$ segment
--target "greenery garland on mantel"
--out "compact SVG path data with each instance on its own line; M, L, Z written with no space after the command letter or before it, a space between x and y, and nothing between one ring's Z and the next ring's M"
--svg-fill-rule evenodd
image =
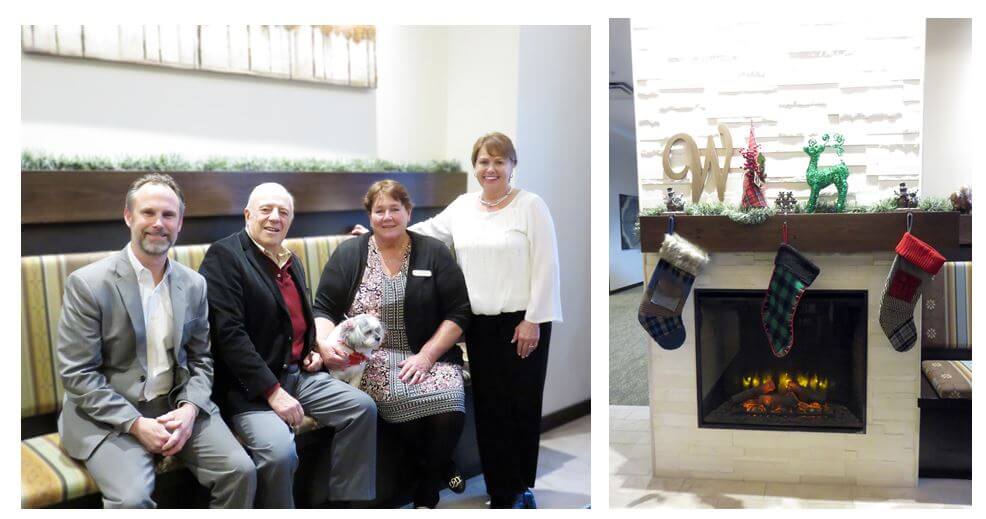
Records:
M459 173L463 171L459 162L454 160L432 161L421 163L400 163L377 159L339 159L217 156L199 160L189 160L177 154L169 154L138 156L126 156L115 158L103 156L78 156L58 155L38 150L23 150L21 156L21 171L149 171L172 172L178 171L229 172L317 172L336 173L340 172L373 173L403 172L442 173Z
M767 221L770 217L779 214L774 207L754 208L744 210L725 202L713 201L711 202L685 203L684 215L695 216L725 216L735 222L746 225L758 225ZM868 205L863 205L853 202L847 202L843 214L852 213L856 214L890 212L896 212L896 197L891 197ZM927 212L941 212L954 211L951 201L945 197L935 197L929 196L920 200L918 209ZM641 210L638 216L660 216L667 213L666 207L663 203L657 207ZM834 204L819 202L816 207L815 214L822 213L836 213ZM795 209L788 214L806 214L805 202L799 201ZM639 217L634 227L635 232L639 237Z

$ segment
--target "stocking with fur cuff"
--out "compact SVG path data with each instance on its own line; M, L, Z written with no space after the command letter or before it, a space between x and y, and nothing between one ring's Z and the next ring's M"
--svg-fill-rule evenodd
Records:
M663 348L669 350L676 349L682 345L686 335L681 315L683 307L691 290L695 278L701 269L709 260L707 254L683 238L675 234L666 234L658 254L660 259L653 272L638 310L638 320L650 336Z

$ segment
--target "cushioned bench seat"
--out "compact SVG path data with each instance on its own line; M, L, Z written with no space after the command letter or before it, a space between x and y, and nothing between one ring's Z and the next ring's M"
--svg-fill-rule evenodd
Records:
M934 389L938 397L944 399L972 399L972 361L929 360L921 362L922 372Z
M21 444L21 506L25 508L36 508L48 506L98 492L98 488L85 469L82 463L70 458L61 448L58 433L51 433L23 440Z
M21 508L41 508L97 493L98 488L86 470L83 463L71 458L62 450L58 433L55 432L23 440L21 444L21 472L22 476L21 499ZM182 462L175 457L165 457L158 462L155 468L158 475L184 468ZM313 418L306 416L301 426L295 429L295 434L300 435L318 428L318 424Z

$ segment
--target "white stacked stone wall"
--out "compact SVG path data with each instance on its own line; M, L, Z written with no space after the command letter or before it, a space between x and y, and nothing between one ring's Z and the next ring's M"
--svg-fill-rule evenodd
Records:
M865 434L763 431L698 428L698 415L695 342L694 293L688 300L682 313L688 336L681 348L667 352L651 341L649 358L650 402L653 439L653 476L803 483L846 484L870 486L916 486L919 430L919 347L902 354L893 349L878 323L881 294L893 259L892 253L874 254L807 254L822 270L810 289L861 290L868 291L867 356L867 401ZM696 279L694 289L766 289L773 270L774 253L712 253L710 263ZM658 259L655 253L644 254L645 277L649 278ZM915 320L919 330L921 311L916 311Z
M690 178L674 181L664 176L662 155L667 139L678 133L689 133L703 149L708 135L715 135L719 147L717 125L724 122L731 130L734 148L745 148L751 119L767 159L766 194L771 205L779 192L791 190L799 200L807 200L810 190L804 179L809 157L802 150L810 137L838 133L846 136L844 160L850 170L848 200L867 205L890 196L901 180L912 190L919 188L921 170L922 80L924 57L924 20L919 18L875 20L846 18L844 22L803 22L709 23L700 27L668 17L665 22L631 19L631 43L634 79L640 209L652 208L663 201L667 186L691 200ZM738 205L742 194L743 159L737 151L733 156L724 201ZM825 150L819 161L820 167L839 163L835 151ZM712 182L708 183L702 200L718 199ZM836 192L832 185L822 191L822 200L833 200ZM681 155L677 151L671 156L676 172L682 169Z

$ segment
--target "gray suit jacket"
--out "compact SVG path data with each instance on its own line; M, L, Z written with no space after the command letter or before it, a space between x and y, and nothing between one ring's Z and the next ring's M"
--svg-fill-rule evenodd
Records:
M75 271L67 278L57 337L57 359L64 390L63 408L58 420L58 428L64 449L72 458L87 459L109 433L126 433L128 424L141 415L135 405L142 396L147 374L145 327L137 278L125 248L119 252ZM200 274L176 262L172 262L170 293L174 319L174 387L167 396L173 409L179 401L187 400L209 414L218 414L218 408L210 399L213 375L213 360L209 351L209 332L206 283Z

